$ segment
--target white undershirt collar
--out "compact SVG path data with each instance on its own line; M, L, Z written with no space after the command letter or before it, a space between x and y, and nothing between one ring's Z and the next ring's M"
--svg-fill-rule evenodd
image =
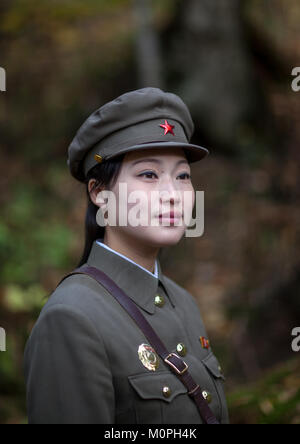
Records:
M122 254L113 249L109 247L98 239L97 241L96 239L97 244L116 254L126 260L137 266L143 270L148 273L152 276L158 278L158 270L157 261L155 261L155 271L156 272L152 273L148 270L135 262Z

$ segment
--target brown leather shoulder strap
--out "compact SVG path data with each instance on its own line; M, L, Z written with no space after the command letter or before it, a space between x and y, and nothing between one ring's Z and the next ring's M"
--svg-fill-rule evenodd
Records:
M193 379L188 370L188 366L179 356L174 353L169 353L161 340L133 301L123 291L117 284L103 272L95 267L88 266L76 269L63 278L58 285L67 277L74 274L87 274L103 286L114 297L133 319L144 334L156 352L163 360L184 385L187 389L189 396L195 401L201 417L205 424L220 424L217 420L202 395L202 391L199 385Z

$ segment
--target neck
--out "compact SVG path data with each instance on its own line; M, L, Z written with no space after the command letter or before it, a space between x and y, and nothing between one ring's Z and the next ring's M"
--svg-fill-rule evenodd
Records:
M124 232L120 237L117 233L112 233L106 229L105 232L103 243L112 249L127 257L146 269L152 273L156 272L155 271L155 263L159 250L159 248L134 242L132 238L124 236Z

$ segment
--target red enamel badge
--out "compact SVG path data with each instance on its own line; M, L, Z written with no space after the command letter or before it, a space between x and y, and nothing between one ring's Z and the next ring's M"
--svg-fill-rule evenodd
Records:
M201 336L199 337L202 348L207 349L211 348L210 347L210 345L209 340Z
M174 125L170 125L167 120L165 120L165 124L162 124L159 126L165 130L164 135L168 135L166 134L170 133L175 136L173 129L176 127Z

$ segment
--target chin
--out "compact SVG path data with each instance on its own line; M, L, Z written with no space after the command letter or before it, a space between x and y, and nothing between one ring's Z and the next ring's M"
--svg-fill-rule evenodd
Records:
M152 233L151 234L152 241L159 247L166 247L170 246L177 245L184 235L185 231L182 227L160 227Z

